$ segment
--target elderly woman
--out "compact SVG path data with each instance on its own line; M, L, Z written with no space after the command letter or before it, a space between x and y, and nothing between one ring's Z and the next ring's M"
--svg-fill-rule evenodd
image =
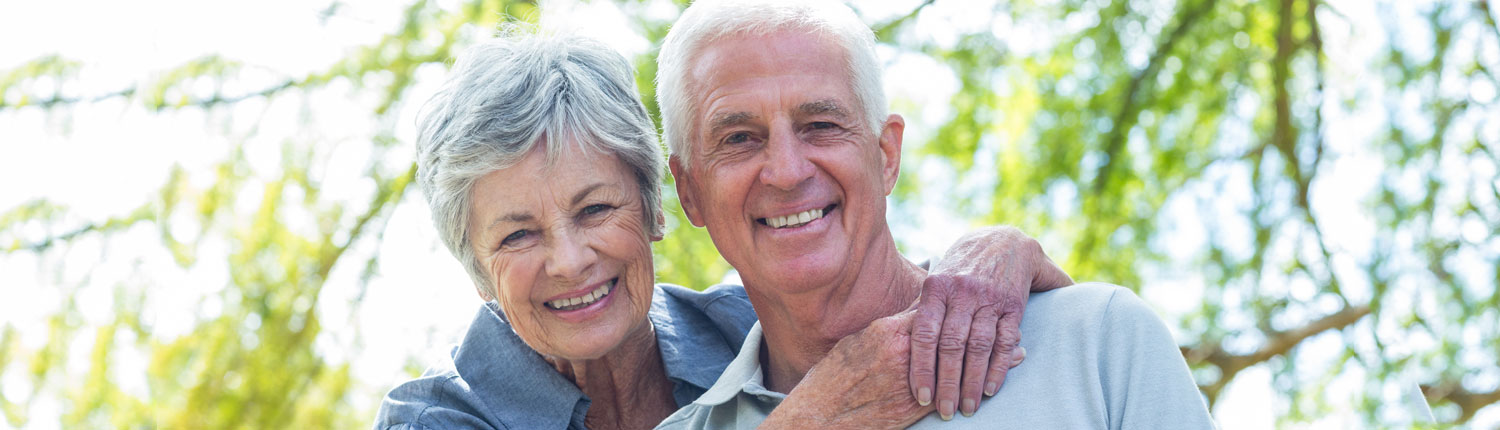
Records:
M664 162L652 122L638 98L630 66L622 56L589 39L564 36L525 36L487 41L471 49L455 63L448 86L429 103L422 117L418 145L418 177L442 241L468 271L485 303L448 361L391 390L380 408L376 428L509 428L514 429L649 428L707 390L738 351L756 317L741 286L720 285L699 293L679 286L655 284L650 243L663 236L660 190ZM873 413L839 405L839 399L789 397L787 401L824 402L831 413ZM1018 264L1036 264L1036 258L1016 251ZM911 390L890 389L890 396L911 399ZM1062 273L1048 261L1036 270ZM940 313L926 322L934 328L943 324ZM1008 368L1017 362L995 362L990 368ZM828 369L855 374L861 369Z

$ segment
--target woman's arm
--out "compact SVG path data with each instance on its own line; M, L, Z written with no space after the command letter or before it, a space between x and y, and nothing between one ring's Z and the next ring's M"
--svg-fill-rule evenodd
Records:
M821 362L814 366L780 406L762 424L761 428L805 428L814 423L819 428L903 428L935 410L946 420L960 410L967 415L977 409L981 391L992 395L1003 382L1006 373L1024 358L1024 351L1018 350L1020 318L1030 291L1043 291L1072 284L1072 280L1045 255L1035 240L1011 227L985 228L962 237L933 267L918 301L911 310L872 322L869 327L840 341Z
M1003 383L1007 372L1024 358L1024 350L1016 349L1020 339L1019 326L1029 294L1074 284L1072 279L1043 252L1039 242L1013 227L988 227L964 235L932 266L916 308L916 315L911 328L910 388L913 394L923 406L936 399L937 412L945 419L951 418L956 410L970 416L976 409L983 395L993 395Z

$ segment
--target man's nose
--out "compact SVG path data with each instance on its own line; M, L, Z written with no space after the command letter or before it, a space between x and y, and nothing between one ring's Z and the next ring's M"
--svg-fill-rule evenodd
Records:
M553 233L550 251L546 264L546 274L552 278L564 280L574 280L584 277L588 270L598 259L598 254L581 235L576 232L559 229L560 231Z
M771 134L767 149L767 162L760 171L760 181L777 189L789 191L794 189L800 184L813 176L815 168L811 161L807 158L805 142L787 127L780 127L784 129Z

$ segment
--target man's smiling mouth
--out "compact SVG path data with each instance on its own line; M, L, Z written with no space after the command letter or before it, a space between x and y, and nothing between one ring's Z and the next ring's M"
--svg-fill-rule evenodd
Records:
M773 228L793 228L802 226L815 220L820 219L837 207L837 204L831 204L825 207L807 210L802 212L779 216L764 218L758 218L756 221L761 224L769 226Z

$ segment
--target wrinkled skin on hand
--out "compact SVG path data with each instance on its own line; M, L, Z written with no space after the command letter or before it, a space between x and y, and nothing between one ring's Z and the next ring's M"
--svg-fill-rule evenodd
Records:
M1012 227L993 227L972 232L959 239L931 269L916 308L916 316L911 326L910 391L922 405L935 400L937 410L944 419L950 419L956 410L967 416L976 412L982 395L992 395L998 391L1010 369L1024 360L1025 350L1018 347L1020 339L1019 327L1029 293L1045 291L1073 284L1072 279L1045 255L1037 241Z
M909 394L907 376L910 353L909 331L915 312L908 311L874 321L866 328L841 340L825 357L814 366L788 396L799 401L782 403L762 424L761 428L880 429L905 428L933 411L933 406L920 405Z
M1015 228L985 228L962 237L932 269L923 286L922 295L910 310L874 321L864 330L844 338L805 375L788 397L762 424L760 428L905 428L933 411L948 420L958 411L970 416L977 409L981 394L992 395L998 390L1010 368L1020 364L1026 353L1018 347L1020 336L1019 325L1029 293L1071 285L1073 280L1043 253L1039 243Z

